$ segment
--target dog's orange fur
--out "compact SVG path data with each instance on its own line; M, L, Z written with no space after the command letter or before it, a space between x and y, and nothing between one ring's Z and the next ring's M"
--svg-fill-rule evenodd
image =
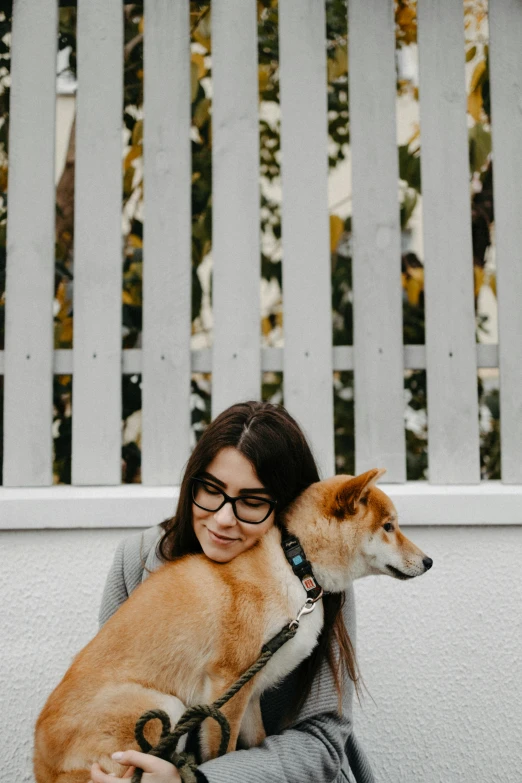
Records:
M297 581L298 607L304 603L305 593L282 555L279 530L274 527L252 548L226 564L218 564L201 555L186 556L157 570L136 590L77 657L45 705L36 725L34 768L37 783L87 783L91 764L97 760L105 770L122 776L124 769L110 758L114 751L137 747L133 729L139 716L149 709L164 708L164 694L177 697L186 705L215 701L257 658L264 643L295 615L296 604L289 599L285 580ZM338 476L313 485L298 498L284 519L288 530L298 536L325 589L345 590L354 575L350 572L363 536L381 536L383 519L397 519L391 500L372 484L383 471L373 470L359 477ZM259 674L222 709L232 726L229 750L235 748L243 718L249 706L254 728L249 731L249 744L258 744L264 737L256 688ZM217 724L207 720L204 725L203 744L207 757L215 757L220 740ZM417 558L424 555L401 534L399 548ZM153 722L148 739L153 743L158 741ZM300 652L290 666L289 671L308 653ZM309 617L304 617L298 635L305 632ZM309 646L313 649L320 626L320 620Z

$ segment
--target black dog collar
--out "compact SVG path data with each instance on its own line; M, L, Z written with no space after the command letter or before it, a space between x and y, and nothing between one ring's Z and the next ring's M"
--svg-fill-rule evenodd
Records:
M307 597L315 602L323 595L323 589L316 581L311 564L307 559L299 540L296 536L290 534L286 531L282 532L282 545L285 556L297 577L299 578L306 592Z

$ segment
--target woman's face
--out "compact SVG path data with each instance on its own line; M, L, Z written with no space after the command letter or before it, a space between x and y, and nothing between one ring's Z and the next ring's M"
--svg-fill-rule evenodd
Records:
M207 511L200 508L193 503L192 508L194 531L205 555L211 560L222 563L229 562L238 555L252 547L274 525L274 511L265 520L259 524L250 524L236 519L231 504L227 503L217 511ZM234 447L226 447L221 450L199 477L208 479L211 485L224 491L228 496L235 497L245 494L245 489L250 494L261 498L274 499L259 479L251 463Z

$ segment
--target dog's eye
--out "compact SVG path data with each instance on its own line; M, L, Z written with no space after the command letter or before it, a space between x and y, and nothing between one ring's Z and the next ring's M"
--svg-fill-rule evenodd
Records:
M392 523L390 522L388 522L384 524L383 527L385 531L390 532L394 530L394 527Z
M361 504L366 505L368 504L368 499L367 495L360 497L359 501Z

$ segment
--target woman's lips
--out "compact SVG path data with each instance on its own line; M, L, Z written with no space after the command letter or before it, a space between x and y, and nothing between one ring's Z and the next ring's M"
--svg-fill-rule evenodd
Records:
M232 544L238 540L237 538L230 538L216 534L211 530L207 528L207 531L211 540L212 541L220 545L224 546Z

